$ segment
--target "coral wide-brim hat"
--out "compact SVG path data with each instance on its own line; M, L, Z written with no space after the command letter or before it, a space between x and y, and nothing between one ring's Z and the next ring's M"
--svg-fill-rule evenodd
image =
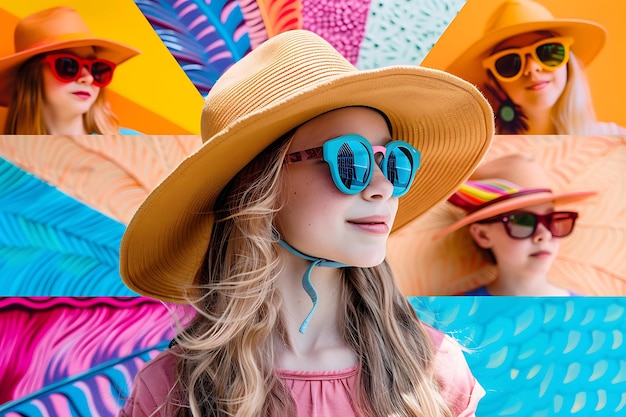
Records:
M482 180L471 180L466 182L447 200L467 213L434 235L432 239L438 239L465 226L506 213L523 208L548 202L556 204L568 204L584 199L596 194L596 191L580 191L557 193L547 188L523 188L518 185L499 178L490 178Z
M19 67L32 57L43 53L84 46L93 46L98 58L105 59L119 64L140 53L138 50L120 43L94 36L85 22L75 9L65 6L61 6L40 11L30 15L19 21L14 32L14 53L0 58L0 105L7 106L12 98L16 77Z
M201 133L203 144L197 152L187 158L150 194L131 220L121 244L120 272L125 284L141 294L173 302L187 302L185 293L189 291L192 298L195 277L206 252L214 221L213 207L218 195L229 181L259 153L284 134L323 113L348 106L365 106L377 109L386 115L390 124L392 140L403 139L421 151L422 159L412 187L401 199L393 230L397 230L451 194L470 174L482 159L491 144L494 129L492 111L487 101L474 86L445 72L414 66L396 66L363 71L358 70L321 37L307 30L291 30L269 39L237 62L220 77L207 96L201 119Z
M482 36L449 65L445 70L470 82L482 89L488 80L486 71L482 65L482 61L492 54L494 48L505 40L517 35L531 32L544 31L554 32L560 36L568 36L574 39L571 49L583 65L588 65L602 49L606 41L607 31L602 25L592 21L579 19L555 18L545 6L531 0L506 0L494 10L487 22Z

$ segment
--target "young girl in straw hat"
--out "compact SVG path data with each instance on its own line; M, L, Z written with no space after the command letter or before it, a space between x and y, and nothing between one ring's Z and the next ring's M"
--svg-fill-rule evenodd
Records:
M471 173L490 145L493 128L490 106L473 86L444 72L416 67L393 67L359 72L319 35L295 29L271 38L224 72L207 97L201 123L203 146L179 165L148 197L128 226L121 247L120 271L126 285L139 293L170 302L191 304L198 313L167 350L141 369L121 416L390 416L471 416L484 392L469 371L460 348L450 338L422 324L396 286L385 260L387 237L451 193Z
M447 246L450 262L469 258L460 254L473 248L463 243L463 235L468 235L487 261L487 268L479 268L472 281L483 284L478 287L464 292L465 295L518 295L533 296L574 295L571 291L557 286L548 279L548 274L559 252L560 240L570 235L573 231L578 215L576 211L557 209L563 205L586 199L596 194L596 191L576 191L555 193L549 188L550 180L542 166L526 156L515 154L494 160L479 167L469 180L465 183L447 200L463 212L461 217L434 235L435 240L448 235L452 243Z
M4 129L4 134L62 134L121 133L117 120L105 99L105 87L111 82L115 66L140 53L133 48L108 40L93 36L85 22L75 10L69 7L61 6L37 12L22 19L15 28L14 36L15 52L11 55L0 58L0 105L9 106ZM122 129L122 133L131 133L131 131Z
M613 123L599 122L596 117L584 68L593 60L603 47L606 37L606 30L597 23L585 20L555 18L547 8L531 0L504 0L493 12L487 22L485 30L481 37L453 62L446 70L477 85L491 102L495 110L497 132L503 134L515 133L528 134L570 134L593 135L626 134L626 129Z

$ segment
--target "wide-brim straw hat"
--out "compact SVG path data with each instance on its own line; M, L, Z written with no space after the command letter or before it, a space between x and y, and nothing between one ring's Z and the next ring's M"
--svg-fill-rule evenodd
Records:
M140 53L138 50L120 43L94 36L86 23L76 10L66 6L61 6L43 10L27 16L18 22L14 32L14 53L0 58L0 105L7 106L12 98L15 81L19 67L29 59L40 54L70 48L85 46L94 46L98 58L105 59L119 64Z
M197 152L187 158L151 193L132 219L122 240L120 259L121 276L128 287L142 294L171 302L186 302L185 291L193 291L194 280L207 249L214 221L213 207L217 197L227 183L260 152L287 132L323 113L348 106L367 106L383 112L389 120L393 139L404 139L421 151L422 161L411 190L401 198L393 230L397 230L452 193L473 171L489 148L493 134L493 115L489 104L474 86L445 72L414 66L397 66L364 71L358 70L321 37L306 30L292 30L271 38L238 61L219 78L207 97L202 115L201 132L203 144Z
M424 279L441 281L438 287L444 289L434 294L419 294L424 295L449 295L468 291L496 280L496 267L486 259L470 235L468 226L473 223L505 213L548 202L552 202L557 209L596 196L597 190L573 190L554 192L548 173L537 161L521 154L513 154L482 164L466 183L471 191L457 191L446 201L442 201L415 223L404 229L402 233L391 238L388 249L390 263L399 281ZM426 260L433 264L429 266L432 276L420 277L417 263ZM413 257L411 248L425 240L421 248L429 255ZM575 239L575 228L573 234L564 239Z
M594 59L601 50L606 42L607 32L603 26L595 22L582 19L556 18L545 6L531 0L506 0L495 9L486 23L484 31L480 38L451 63L445 70L470 82L483 89L488 80L486 71L482 65L482 61L490 55L496 46L511 37L529 32L544 31L554 32L560 36L568 36L574 39L571 49L579 60L586 66Z

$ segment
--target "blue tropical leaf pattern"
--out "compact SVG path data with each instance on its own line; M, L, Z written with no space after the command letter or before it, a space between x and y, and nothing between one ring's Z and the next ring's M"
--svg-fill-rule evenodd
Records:
M192 82L203 95L207 94L217 79L227 68L246 54L250 49L250 40L238 1L224 0L206 2L190 0L136 0L135 2L166 46L179 63Z
M125 226L61 192L4 159L0 158L0 275L2 279L0 295L7 296L95 296L99 295L118 296L131 296L136 295L123 284L118 273L119 246Z

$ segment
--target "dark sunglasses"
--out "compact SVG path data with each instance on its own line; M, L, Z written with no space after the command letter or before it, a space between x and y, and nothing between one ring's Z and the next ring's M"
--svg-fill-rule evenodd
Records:
M86 58L81 58L71 54L65 53L54 53L45 56L41 61L48 63L55 78L60 81L66 83L78 80L81 76L82 68L86 67L93 78L93 84L99 87L106 87L112 80L113 74L116 64L110 61L96 58L92 59Z
M506 82L510 82L514 81L520 77L526 64L526 56L529 55L544 69L550 71L554 71L567 63L569 59L569 53L570 47L574 40L570 37L551 37L539 41L527 46L518 48L508 48L491 55L483 60L483 67L491 72L501 81Z
M487 223L502 222L508 235L512 238L517 239L523 239L528 238L534 235L539 224L543 224L551 233L553 237L566 237L573 231L575 223L579 213L573 212L553 212L548 214L542 215L529 212L516 212L504 214L488 219L479 221L478 223Z
M420 164L420 152L409 144L403 141L392 141L383 146L372 146L369 141L360 135L350 134L328 140L320 147L291 153L287 155L285 160L287 164L310 160L322 160L328 164L334 183L339 190L346 194L356 194L364 190L371 181L375 164L375 153L382 153L383 157L378 164L384 175L393 185L393 196L399 197L407 193L413 181Z

